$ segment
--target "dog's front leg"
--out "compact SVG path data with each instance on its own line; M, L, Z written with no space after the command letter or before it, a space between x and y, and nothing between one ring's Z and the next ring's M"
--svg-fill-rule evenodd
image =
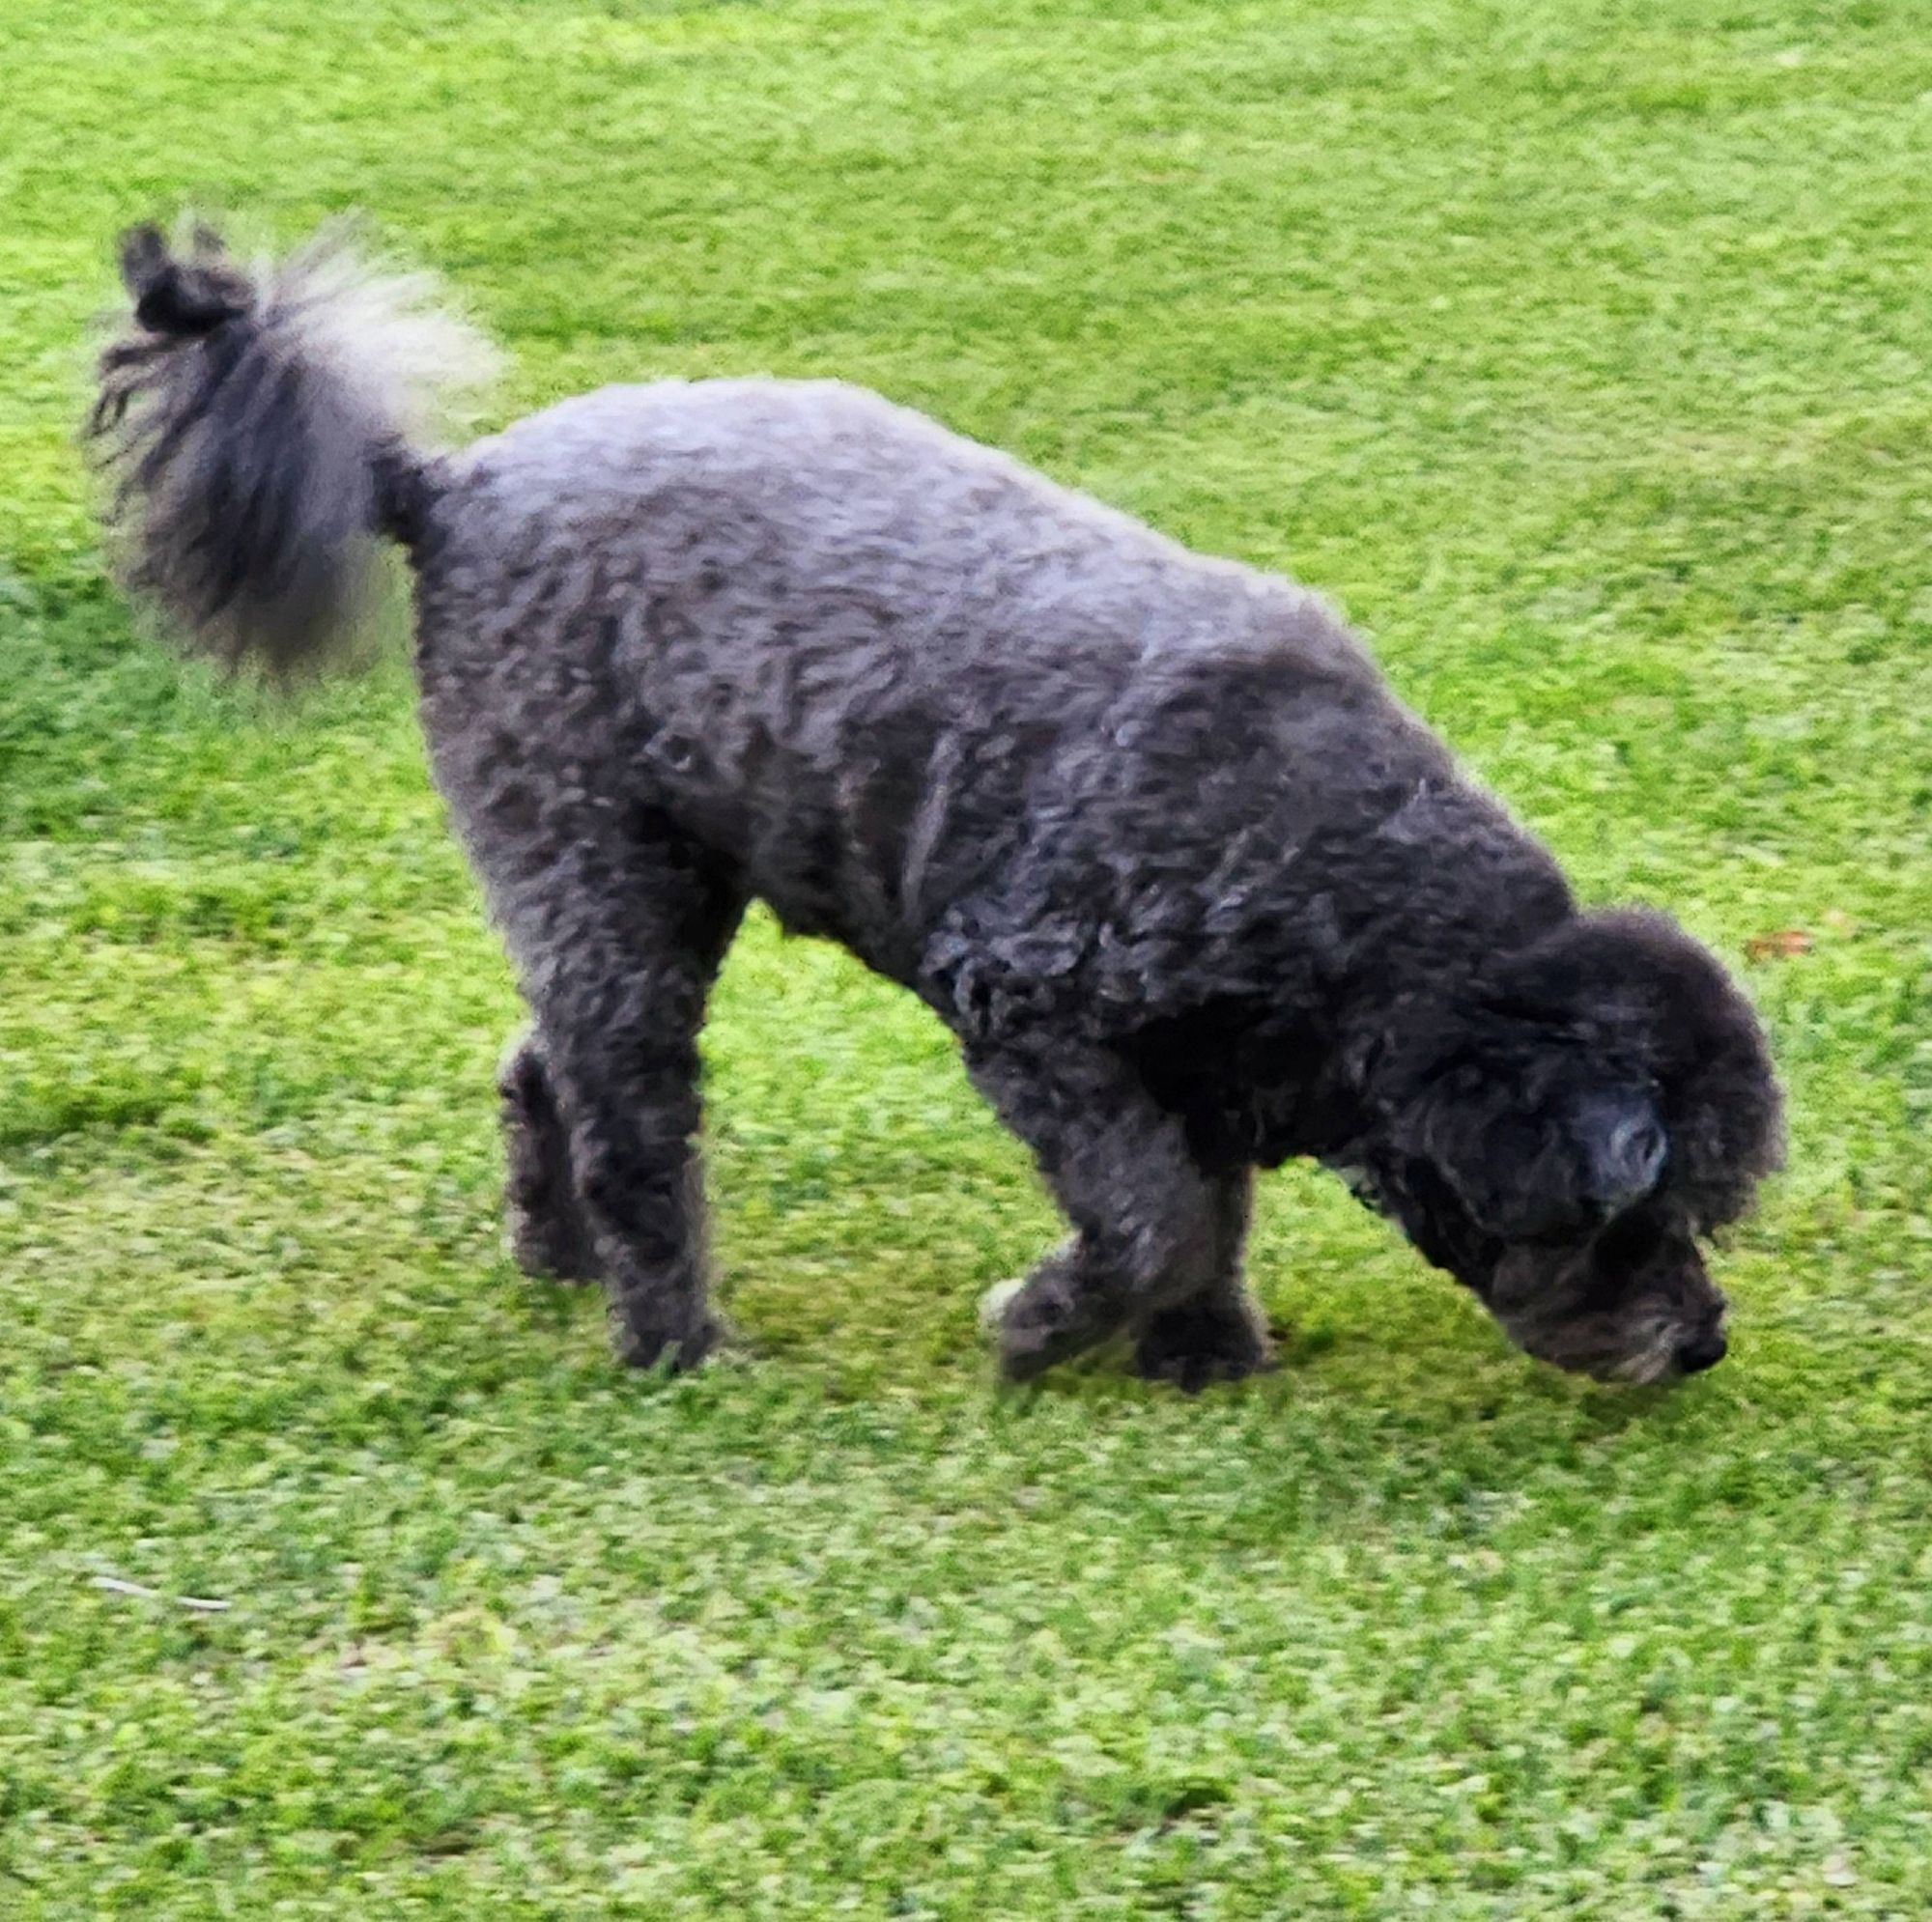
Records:
M1246 1176L1210 1176L1192 1158L1179 1121L1156 1105L1127 1062L1105 1046L1044 1037L973 1047L968 1054L968 1073L1007 1125L1030 1145L1042 1174L1075 1230L1070 1240L1039 1264L998 1312L1001 1371L1021 1382L1129 1327L1153 1335L1167 1314L1211 1306L1218 1331L1246 1217Z

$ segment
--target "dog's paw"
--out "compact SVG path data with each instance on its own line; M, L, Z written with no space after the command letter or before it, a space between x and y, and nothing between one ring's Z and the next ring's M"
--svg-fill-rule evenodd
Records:
M1008 1308L1025 1286L1024 1277L999 1282L984 1291L978 1305L978 1323L981 1336L988 1340L997 1340Z
M1095 1314L1096 1302L1072 1285L1063 1263L1051 1258L1023 1280L1004 1283L987 1291L980 1304L980 1323L995 1345L1000 1377L1009 1384L1028 1384L1049 1370L1104 1343L1115 1331L1115 1322L1103 1313Z
M613 1342L619 1360L630 1368L678 1373L696 1369L725 1336L722 1324L708 1317L696 1327L676 1332L634 1327L620 1322L614 1326Z
M510 1256L523 1273L533 1279L573 1286L595 1283L602 1278L602 1270L587 1233L552 1216L540 1216L514 1210L507 1228Z
M1136 1345L1135 1368L1143 1377L1173 1385L1191 1396L1211 1386L1238 1381L1275 1367L1272 1348L1264 1330L1246 1315L1178 1311L1156 1316L1144 1330Z

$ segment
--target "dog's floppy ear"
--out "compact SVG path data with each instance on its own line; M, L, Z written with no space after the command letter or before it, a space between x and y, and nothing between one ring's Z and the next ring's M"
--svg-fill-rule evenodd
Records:
M1762 1031L1748 1003L1714 957L1665 917L1644 910L1609 910L1577 916L1516 955L1499 958L1489 979L1485 1012L1500 1024L1478 1036L1471 1054L1496 1063L1498 1081L1508 1080L1508 1068L1555 1064L1537 1037L1559 1037L1582 1051L1582 1060L1558 1072L1576 1088L1606 1090L1598 1104L1584 1094L1570 1123L1587 1147L1599 1199L1607 1203L1655 1184L1667 1155L1672 1202L1704 1233L1745 1212L1760 1180L1781 1161L1780 1098Z
M1655 1191L1669 1152L1664 1129L1653 1100L1639 1089L1553 1090L1537 1101L1499 1084L1484 1085L1467 1069L1447 1079L1430 1101L1419 1145L1481 1230L1503 1241L1522 1241L1582 1230L1616 1217Z

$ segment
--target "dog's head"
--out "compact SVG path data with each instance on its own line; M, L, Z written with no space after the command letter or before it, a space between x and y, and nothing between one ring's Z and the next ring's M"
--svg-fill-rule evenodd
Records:
M1425 1257L1470 1286L1517 1343L1537 1358L1601 1378L1649 1383L1708 1368L1723 1357L1725 1298L1707 1275L1698 1243L1747 1210L1758 1183L1780 1160L1779 1098L1761 1033L1748 1005L1714 959L1662 916L1622 913L1579 917L1489 969L1472 997L1436 1010L1394 1040L1378 1124L1351 1154L1357 1190L1399 1223Z

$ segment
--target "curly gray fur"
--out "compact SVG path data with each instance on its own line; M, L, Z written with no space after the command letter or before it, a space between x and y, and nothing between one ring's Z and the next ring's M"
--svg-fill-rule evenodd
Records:
M917 993L958 1036L972 1079L1033 1153L1074 1230L1004 1310L1002 1366L1019 1379L1126 1329L1145 1371L1192 1386L1262 1366L1267 1342L1239 1276L1252 1170L1299 1155L1324 1159L1488 1304L1516 1341L1562 1366L1639 1379L1706 1367L1722 1353L1722 1303L1696 1243L1743 1211L1778 1152L1778 1095L1752 1013L1713 958L1659 916L1580 914L1555 863L1397 701L1338 616L1290 580L1199 554L880 398L838 384L728 380L611 388L554 407L440 462L418 456L364 383L355 318L337 299L237 279L218 256L167 257L140 240L128 273L151 333L107 364L102 424L150 395L125 471L141 524L135 579L222 649L296 658L334 620L374 527L404 537L415 571L420 707L436 774L516 960L536 1022L502 1076L517 1248L530 1268L604 1279L624 1354L689 1365L716 1339L704 1287L696 1040L714 974L752 898Z

